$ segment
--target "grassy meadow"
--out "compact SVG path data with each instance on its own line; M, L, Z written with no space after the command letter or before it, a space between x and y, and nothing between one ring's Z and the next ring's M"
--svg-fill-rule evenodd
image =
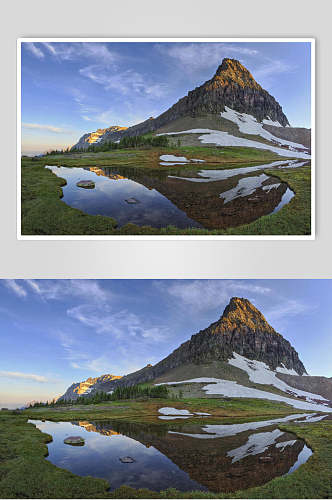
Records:
M95 153L91 152L58 154L37 158L23 157L21 171L21 205L22 235L172 235L305 235L310 234L311 199L310 166L293 169L284 169L277 172L269 170L265 171L285 182L297 194L288 204L275 214L264 216L251 223L237 227L217 230L199 229L181 229L171 226L159 229L148 226L139 226L130 223L118 228L115 218L98 215L90 215L69 206L61 201L63 187L67 181L54 175L45 165L70 167L101 167L105 166L124 167L133 167L143 169L155 169L175 175L194 174L201 166L186 165L179 167L159 166L159 155L170 154L205 160L204 169L225 167L229 168L270 163L283 158L269 151L237 147L227 147L221 148L211 147L188 146L179 148L171 147L142 149L121 149L113 151Z
M155 492L145 489L135 489L125 486L110 492L108 481L89 477L80 477L64 469L59 468L44 459L48 455L47 444L53 439L50 435L42 433L32 424L28 423L28 419L60 421L73 421L120 420L126 422L141 422L160 425L167 430L172 427L172 422L158 419L158 407L167 406L211 413L211 417L199 419L199 424L227 423L261 419L274 418L299 412L282 403L269 401L248 399L192 399L186 398L182 400L170 399L156 399L144 401L124 400L85 406L79 405L55 408L43 408L29 409L22 412L0 411L0 498L331 498L332 490L331 478L332 472L332 421L313 423L294 424L290 423L280 425L280 430L292 432L305 441L314 452L309 460L292 474L274 479L262 486L229 494L219 494L197 491L181 492L171 488L161 492ZM192 418L185 422L197 422L197 418Z

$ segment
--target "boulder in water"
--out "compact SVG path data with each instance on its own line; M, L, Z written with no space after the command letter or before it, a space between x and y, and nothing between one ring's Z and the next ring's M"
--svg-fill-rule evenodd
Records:
M76 183L77 188L78 187L79 187L87 189L91 189L95 188L95 184L94 181L90 180L81 180Z
M85 443L85 439L80 436L70 436L64 439L64 443L67 444L77 446L83 446Z

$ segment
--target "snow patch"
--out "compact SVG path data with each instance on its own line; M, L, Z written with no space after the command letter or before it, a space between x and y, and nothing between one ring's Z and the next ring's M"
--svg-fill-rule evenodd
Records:
M182 419L187 419L190 417L188 416L184 416L178 415L176 416L158 416L159 419L167 420Z
M310 159L312 157L306 152L300 152L282 148L256 141L234 136L226 132L210 129L192 129L179 132L173 132L158 134L156 135L168 135L191 134L189 133L198 134L203 134L198 139L204 144L215 144L221 146L250 147L258 149L269 150L281 156L284 156L292 158ZM299 146L304 150L304 146Z
M200 439L213 439L223 437L233 436L240 433L261 428L267 427L281 423L287 422L298 419L301 417L307 416L307 414L294 414L288 416L271 420L267 420L255 422L248 422L237 424L226 424L206 425L201 429L205 432L202 434L195 434L183 433L175 431L169 431L169 433L180 434L185 436L194 437Z
M286 169L289 166L293 167L297 166L298 161L294 160L281 160L283 161L278 161L267 164L255 166L245 167L239 167L231 169L211 170L200 170L197 174L201 177L197 178L180 177L174 176L168 176L170 177L188 181L193 182L206 182L219 181L227 179L235 176L242 175L264 169L269 168L280 167L285 166ZM303 164L301 163L299 166Z
M317 400L326 401L326 399L320 395L304 391L294 388L287 384L276 376L276 372L273 371L263 362L255 360L250 360L242 356L235 352L233 352L233 357L227 361L231 365L241 369L247 373L250 381L260 384L271 385L279 389L284 392L300 397L305 397L307 401ZM297 376L298 374L294 371Z
M307 410L328 412L332 412L332 408L327 407L322 404L310 403L300 400L293 399L265 391L243 386L234 381L233 381L204 377L175 382L169 382L163 384L170 385L189 383L208 383L202 389L208 394L220 395L228 397L241 398L252 398L272 400L283 402L297 408ZM164 385L162 384L155 384L158 385Z
M158 412L164 415L185 415L190 416L192 415L188 410L184 409L178 409L170 407L163 407L158 410Z
M276 429L270 432L258 433L249 436L247 443L240 447L233 450L227 451L227 456L232 457L232 463L239 461L246 457L250 455L257 455L263 453L268 449L268 447L276 443L276 440L281 437L284 433L279 430L280 429Z
M275 136L263 128L263 124L267 122L268 120L263 121L263 123L258 122L256 118L249 114L244 113L240 113L226 106L225 107L225 112L220 113L222 118L226 119L235 123L238 127L240 132L244 134L253 135L258 135L267 140L276 144L288 146L290 150L303 149L309 149L301 144L286 140ZM267 123L268 124L276 126L282 126L277 122ZM276 123L279 125L274 125Z
M296 442L296 440L292 440L288 441L285 441L277 443L276 446L277 448L281 448L281 452L282 451L288 446L293 446Z
M173 155L161 155L160 158L161 161L170 162L176 161L177 162L181 162L185 163L189 161L188 160L186 157L182 157Z
M306 416L303 420L295 420L295 423L299 423L316 422L324 419L328 416L327 415L323 415L315 416L315 414L311 415Z
M292 375L299 376L299 374L293 369L287 369L283 363L282 362L280 367L279 365L276 369L276 371L280 373Z
M262 123L264 124L273 126L278 127L282 127L282 125L277 121L273 121L269 118L271 117L267 117L267 119L263 119Z
M205 161L206 160L194 159L189 159L189 160L185 157L181 157L173 155L161 155L160 158L161 162L159 164L165 166L180 165L190 162L200 163L204 163Z
M223 192L218 196L223 199L225 204L237 198L242 197L248 196L254 193L257 189L262 188L267 188L271 186L263 186L263 183L270 178L264 173L257 176L247 177L240 179L235 187Z

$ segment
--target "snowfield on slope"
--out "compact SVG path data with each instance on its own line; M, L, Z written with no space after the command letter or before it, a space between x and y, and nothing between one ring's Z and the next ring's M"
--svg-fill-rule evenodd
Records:
M307 152L299 152L288 149L285 149L256 141L238 137L228 134L230 133L211 129L192 129L179 132L170 132L156 135L169 135L192 134L201 134L198 139L204 144L214 144L220 146L247 147L266 150L269 150L281 156L292 158L310 159L311 157Z
M155 385L169 385L193 383L207 383L202 389L208 394L218 395L236 398L248 398L273 400L283 402L296 408L307 410L327 412L332 413L332 408L328 407L323 404L311 403L297 399L293 399L276 394L254 388L243 386L234 381L224 380L222 379L203 377L180 381L168 382Z
M243 134L252 135L258 135L268 140L268 141L276 143L280 145L284 145L296 149L309 149L301 144L292 142L275 136L263 128L263 124L267 124L276 126L276 124L267 120L263 120L263 123L258 122L256 118L249 114L244 113L240 113L226 106L225 107L225 111L220 113L221 117L233 122L237 125L239 129ZM282 126L278 123L279 127Z
M271 385L279 389L284 392L301 397L305 397L308 402L312 402L312 400L317 400L328 401L320 395L300 390L290 386L276 376L276 372L273 371L263 362L255 360L250 360L242 356L235 352L233 352L233 358L228 360L228 364L241 369L247 373L249 377L249 380L255 383L262 384ZM276 370L282 373L291 373L284 366ZM299 375L293 369L292 374Z
M244 113L239 113L225 105L225 111L220 113L221 117L236 124L240 132L247 135L257 135L271 142L273 144L266 144L253 140L237 137L232 135L227 132L211 129L191 129L178 132L169 132L156 135L174 135L195 133L196 134L204 134L199 137L200 141L205 144L214 144L222 146L248 147L269 150L282 156L306 159L312 158L308 153L302 150L309 150L303 145L286 140L275 136L263 128L264 123L276 126L280 125L265 119L262 123L258 122L254 116ZM277 146L286 146L287 149L282 148Z

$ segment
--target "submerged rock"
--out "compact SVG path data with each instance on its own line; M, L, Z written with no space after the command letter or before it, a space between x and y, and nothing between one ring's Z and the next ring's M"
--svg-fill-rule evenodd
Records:
M128 204L136 204L141 202L135 198L129 198L125 200Z
M65 444L82 446L85 444L85 439L80 436L70 436L66 438L65 437L64 442Z
M127 456L129 457L123 457L118 459L123 463L132 463L136 461L131 457Z
M81 180L76 183L77 188L78 187L79 187L87 189L91 189L95 188L95 184L94 181L90 180Z

